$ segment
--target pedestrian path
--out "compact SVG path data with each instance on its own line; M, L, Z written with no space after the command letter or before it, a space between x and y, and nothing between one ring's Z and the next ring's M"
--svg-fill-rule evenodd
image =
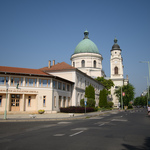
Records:
M18 114L19 113L15 114L9 114L8 113L7 118L5 121L4 116L5 115L0 115L0 122L11 121L43 121L54 120L71 119L81 119L97 116L105 114L113 113L117 113L120 111L114 110L110 111L106 111L102 112L99 111L97 112L85 113L87 114L83 113L74 113L74 115L71 113L53 113L47 114L49 113L39 114L33 114L35 115L29 114L20 114L22 113Z

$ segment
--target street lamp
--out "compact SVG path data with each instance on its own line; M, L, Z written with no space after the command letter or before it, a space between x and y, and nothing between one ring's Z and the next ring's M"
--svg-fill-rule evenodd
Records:
M4 119L7 119L7 104L8 92L9 85L10 84L6 83L6 101L5 106Z
M140 61L140 63L148 63L149 76L149 83L150 81L150 65L149 61ZM149 99L149 84L147 80L148 86L148 101Z
M148 63L149 76L149 82L150 80L150 65L149 61L140 61L140 63Z
M147 92L148 96L147 101L147 106L148 106L149 94L149 88L148 77L146 77L147 79L147 84L148 88L147 86L148 90L147 88L148 91Z

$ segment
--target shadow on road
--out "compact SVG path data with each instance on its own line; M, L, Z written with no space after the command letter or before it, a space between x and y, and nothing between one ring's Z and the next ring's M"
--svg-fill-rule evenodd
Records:
M127 150L150 150L150 137L146 137L148 138L145 138L145 142L144 142L143 146L138 147L126 144L122 144L126 149ZM124 150L125 150L125 149L124 148Z

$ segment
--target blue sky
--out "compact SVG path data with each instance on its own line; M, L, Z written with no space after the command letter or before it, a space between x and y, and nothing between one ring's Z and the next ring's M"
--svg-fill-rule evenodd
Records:
M129 81L135 88L136 96L139 96L147 87L147 82L145 77L148 76L148 65L143 63L139 63L139 61L150 61L150 0L0 0L0 49L1 55L0 62L0 66L7 66L27 68L33 68L37 69L48 65L48 60L55 60L56 63L65 61L66 63L71 64L70 58L79 42L83 39L83 32L87 29L89 32L89 37L97 46L103 57L103 63L102 61L103 69L108 77L110 75L110 51L114 43L113 41L115 37L118 39L118 43L122 51L124 70L124 77L129 76Z

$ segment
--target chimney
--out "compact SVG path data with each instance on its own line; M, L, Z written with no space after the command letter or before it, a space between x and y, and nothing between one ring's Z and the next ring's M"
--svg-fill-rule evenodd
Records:
M55 60L53 60L53 67L55 64Z
M51 61L49 60L48 64L48 68L51 68Z

